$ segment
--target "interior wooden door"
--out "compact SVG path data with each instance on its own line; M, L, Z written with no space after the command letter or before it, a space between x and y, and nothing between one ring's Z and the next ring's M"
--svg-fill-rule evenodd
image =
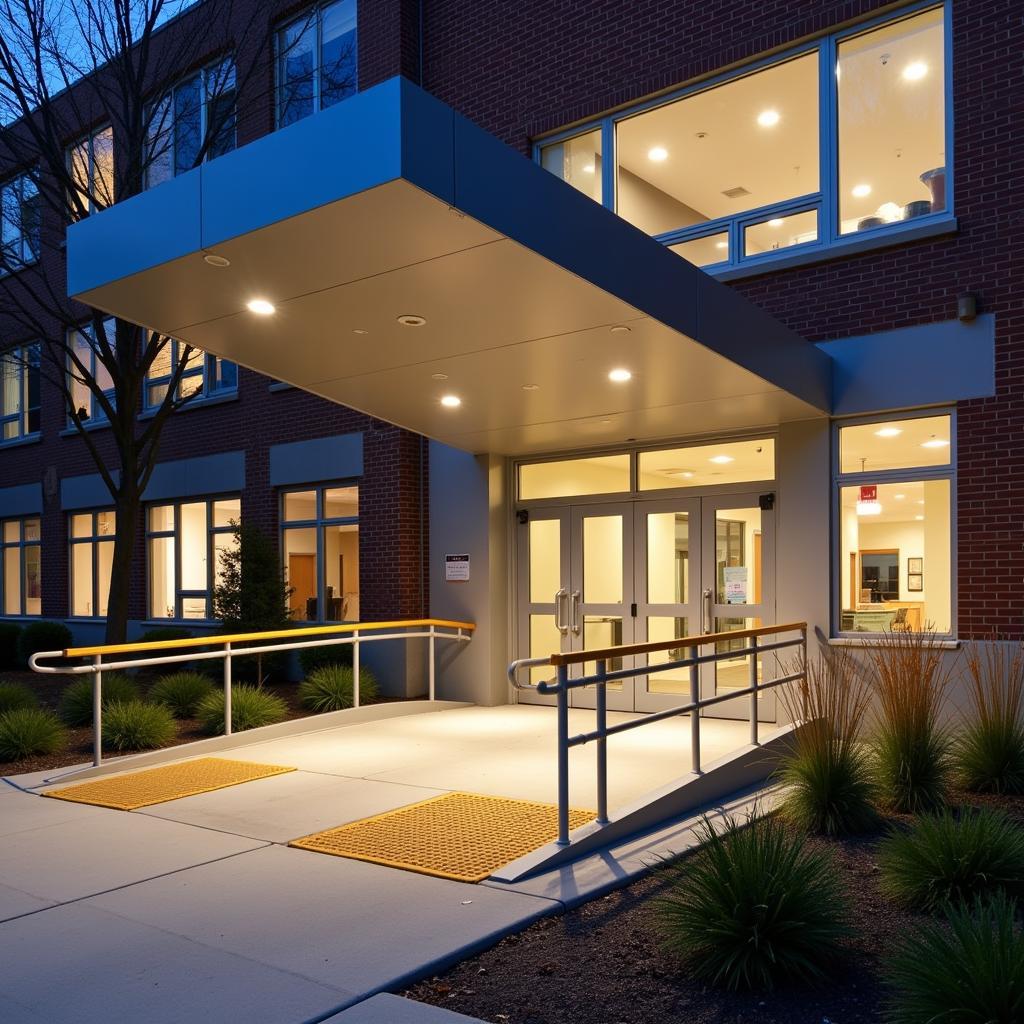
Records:
M292 591L289 599L292 618L298 621L305 621L311 617L307 614L308 600L316 597L316 558L315 554L299 553L290 553L288 563L288 584Z

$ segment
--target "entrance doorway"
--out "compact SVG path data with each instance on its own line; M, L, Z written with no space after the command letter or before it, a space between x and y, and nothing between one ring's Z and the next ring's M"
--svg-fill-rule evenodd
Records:
M708 496L531 507L518 527L518 578L517 657L531 657L716 632L736 631L773 623L775 546L773 502L757 492ZM608 709L622 711L653 711L684 703L691 691L688 668L620 681L607 686ZM740 656L700 667L701 696L723 695L749 686L750 656ZM709 713L726 718L747 718L749 703L746 697L716 705ZM759 698L759 719L775 721L775 694L770 690ZM570 700L575 707L593 707L593 688L573 689ZM682 650L650 654L651 663L678 660L686 655ZM609 661L608 670L636 667L630 658ZM721 641L719 651L744 648L748 641ZM552 699L524 691L519 699L548 704ZM532 683L545 678L551 671L533 669ZM592 674L597 666L588 663L582 674Z

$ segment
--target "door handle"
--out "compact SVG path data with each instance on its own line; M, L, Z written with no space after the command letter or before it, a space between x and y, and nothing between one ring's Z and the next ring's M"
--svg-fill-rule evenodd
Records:
M705 588L702 593L704 618L703 631L706 635L712 632L712 628L713 608L712 604L713 592L711 588Z
M568 593L564 588L557 591L554 597L554 603L555 611L554 615L556 628L560 634L564 636L568 633L568 623L560 619L560 614L563 600L568 597Z
M579 635L581 631L581 625L579 620L580 600L580 591L574 589L570 596L570 618L572 631L575 635Z

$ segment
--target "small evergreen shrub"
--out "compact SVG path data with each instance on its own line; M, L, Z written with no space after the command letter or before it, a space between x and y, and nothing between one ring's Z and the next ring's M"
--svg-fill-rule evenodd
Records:
M334 665L353 666L353 644L338 644L338 645L303 648L298 653L298 659L304 677L308 678L314 671L325 666Z
M208 677L195 672L174 672L161 677L153 686L149 692L150 700L169 709L175 718L193 718L201 701L213 691L213 685Z
M897 901L913 908L934 910L948 901L963 901L1004 891L1015 897L1024 894L1024 831L1000 812L985 809L974 812L965 812L958 818L949 811L921 817L907 830L894 831L878 848L882 890Z
M280 698L259 688L246 685L232 686L232 731L238 732L275 723L284 719L287 713L287 705ZM201 701L196 711L204 732L210 735L219 735L224 733L224 717L225 711L223 690L214 690Z
M846 905L836 867L828 855L807 849L803 837L789 835L781 821L766 817L743 827L731 820L719 834L706 818L699 831L703 847L697 855L670 869L676 875L666 896L660 899L657 907L668 950L684 958L690 971L714 985L732 989L769 990L782 981L822 982L841 954L840 941L848 934Z
M38 707L38 702L36 695L26 686L16 683L0 681L0 715L10 711Z
M75 727L91 725L93 720L93 679L91 675L84 675L67 686L61 696L58 706L58 713L67 725ZM136 683L129 677L120 672L103 673L101 691L102 705L105 710L112 703L125 703L140 700L140 695Z
M59 719L50 712L37 708L19 708L0 715L0 761L15 761L36 755L48 755L62 749L66 742L66 731Z
M22 629L19 624L8 622L0 622L0 670L7 670L17 668L19 664L18 657L18 644Z
M103 723L103 744L105 748L117 751L131 751L151 749L166 746L175 738L177 731L173 716L168 708L158 704L148 704L138 700L122 702L116 701L104 706Z
M945 922L927 922L906 934L894 955L886 973L893 993L887 1017L894 1024L1016 1024L1024 1019L1024 940L1016 922L1016 904L1002 893L987 903L979 899L972 905L950 905Z
M62 623L44 620L30 623L23 628L18 639L18 656L21 664L26 665L33 654L43 651L54 651L67 649L72 646L73 638L70 630Z
M161 626L152 628L142 633L138 638L138 642L158 643L184 639L191 639L193 635L191 631L183 627L171 626Z
M303 707L317 713L340 710L352 707L354 703L354 669L350 666L327 664L314 670L298 687L298 698ZM377 680L370 669L360 666L360 703L370 703L377 699L379 692Z

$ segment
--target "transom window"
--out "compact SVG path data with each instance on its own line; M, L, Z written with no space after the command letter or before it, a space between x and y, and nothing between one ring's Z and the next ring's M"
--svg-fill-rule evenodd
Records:
M102 423L107 420L107 416L87 379L91 378L102 392L109 403L114 405L115 395L113 380L107 368L98 355L94 326L89 323L70 333L69 346L83 369L84 373L70 356L68 369L70 389L73 405L83 423ZM115 344L115 322L112 317L103 322L107 343Z
M176 399L211 397L237 392L238 378L237 364L193 348L189 356L178 385ZM156 408L163 402L167 394L171 377L180 364L187 346L170 338L152 364L146 376L145 404L147 408Z
M176 502L150 506L147 511L147 526L149 614L152 619L213 619L213 591L221 576L221 552L230 549L235 543L234 523L241 521L241 499L237 496Z
M943 635L954 632L952 548L955 471L953 421L951 414L911 416L846 425L838 427L837 550L839 564L834 576L838 587L838 630L845 635L931 629Z
M276 35L277 109L278 127L284 127L315 112L329 107L355 93L357 89L357 29L355 0L338 0L308 10L279 30Z
M333 484L285 492L281 496L282 552L285 574L291 591L290 606L292 617L297 621L359 621L359 545L358 486Z
M91 133L68 149L68 166L81 208L87 215L114 204L114 152L112 127L108 126Z
M116 516L113 509L73 514L70 518L71 615L75 617L98 617L107 615L111 579L116 525Z
M232 151L236 145L236 73L233 59L228 58L206 67L178 84L152 106L149 119L146 187L152 187L195 167L200 163Z
M0 276L17 270L38 260L40 254L41 202L37 182L33 174L25 173L0 184Z
M0 559L2 566L0 577L0 604L4 615L17 616L41 616L41 522L38 515L0 520Z
M0 356L0 443L17 440L38 434L40 430L40 349L38 344L18 347Z
M826 246L846 236L885 231L949 211L944 10L936 7L875 26L844 31L760 66L602 120L537 146L542 165L585 194L610 207L696 265L723 267L768 259L781 251Z

